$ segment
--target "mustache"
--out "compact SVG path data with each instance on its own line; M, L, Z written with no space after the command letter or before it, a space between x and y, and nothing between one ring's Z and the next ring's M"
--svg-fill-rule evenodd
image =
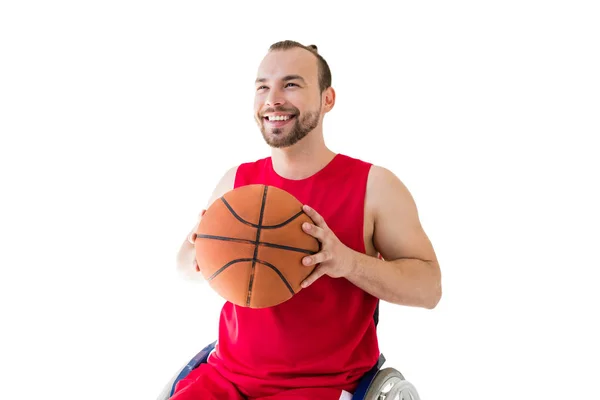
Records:
M277 107L275 108L269 108L263 111L263 113L261 113L261 116L263 116L268 113L281 112L283 112L293 114L298 114L298 110L294 108L295 109L289 109L281 107Z

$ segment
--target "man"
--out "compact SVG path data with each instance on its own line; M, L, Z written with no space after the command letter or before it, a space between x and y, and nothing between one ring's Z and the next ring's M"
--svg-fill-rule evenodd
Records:
M221 313L217 348L207 361L178 384L174 399L349 399L359 380L377 361L379 354L376 332L378 301L432 309L441 298L441 274L434 250L419 221L416 206L408 190L396 176L387 169L334 152L326 146L323 134L323 117L334 107L335 99L329 67L314 46L304 46L291 40L273 44L259 67L256 81L255 118L265 141L272 149L270 157L254 162L244 163L227 171L215 189L207 206L233 188L256 183L272 185L288 191L305 205L305 211L315 223L304 227L306 233L318 239L323 246L320 252L303 260L307 268L318 265L314 272L302 283L304 289L283 304L268 309L253 309L235 306L226 301ZM195 225L177 256L179 268L190 276L200 276L194 260Z

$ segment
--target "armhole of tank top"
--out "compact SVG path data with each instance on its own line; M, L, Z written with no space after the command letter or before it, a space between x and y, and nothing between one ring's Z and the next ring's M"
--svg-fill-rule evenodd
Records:
M234 181L234 189L245 185L249 184L248 179L254 179L261 169L264 169L265 163L269 159L260 159L252 162L245 162L238 165Z
M361 208L361 218L359 218L360 226L358 234L360 235L361 253L366 254L367 248L365 242L365 221L367 213L366 210L366 200L368 181L370 171L372 167L372 163L367 162L363 161L358 161L356 167L358 170L360 179L359 181L361 185L359 189L361 194L360 196Z
M235 189L242 185L241 179L242 181L244 174L244 172L243 174L245 168L247 168L247 163L242 163L240 164L239 164L236 170L234 180L233 189Z

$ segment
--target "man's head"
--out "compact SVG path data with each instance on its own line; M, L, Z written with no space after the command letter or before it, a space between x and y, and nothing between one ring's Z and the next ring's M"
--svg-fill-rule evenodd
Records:
M316 45L305 46L293 41L283 41L273 44L259 66L255 88L255 117L265 140L270 146L278 148L291 146L302 139L316 128L320 128L323 117L334 105L335 93L331 87L331 74L327 62L318 54Z

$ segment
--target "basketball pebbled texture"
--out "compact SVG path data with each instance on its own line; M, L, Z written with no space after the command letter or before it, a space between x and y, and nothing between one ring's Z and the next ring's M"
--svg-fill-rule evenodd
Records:
M300 284L315 268L302 266L302 259L307 255L314 254L320 250L320 242L303 231L301 227L303 223L313 221L302 211L302 205L294 196L283 190L272 186L255 184L239 187L228 192L212 204L205 213L196 231L196 260L201 273L215 291L222 297L236 305L253 308L262 308L275 306L288 300L301 290Z

